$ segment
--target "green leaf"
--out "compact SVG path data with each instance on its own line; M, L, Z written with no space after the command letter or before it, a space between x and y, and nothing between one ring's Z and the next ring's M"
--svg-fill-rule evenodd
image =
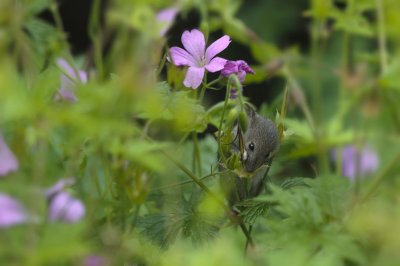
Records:
M271 44L264 42L251 42L250 47L251 51L256 60L257 60L261 63L264 64L270 61L275 58L280 56L280 52L278 48L275 46Z
M163 143L149 143L145 141L141 140L131 140L122 143L116 140L108 147L111 153L117 156L121 155L125 158L148 169L152 171L160 172L164 170L164 165L162 162L163 159L160 155L160 150L164 149L170 145Z
M244 44L249 44L249 41L248 34L246 34L246 27L244 23L240 20L233 17L225 17L223 21L223 31L233 39Z
M53 0L24 0L27 10L33 14L37 14L41 12L45 9L49 8L52 1Z
M400 60L397 59L393 60L393 61L382 75L379 80L379 84L383 87L389 89L394 89L399 90L400 88Z

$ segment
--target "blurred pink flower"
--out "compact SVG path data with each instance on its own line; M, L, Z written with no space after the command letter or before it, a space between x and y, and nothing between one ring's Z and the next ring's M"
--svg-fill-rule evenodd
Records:
M5 228L14 225L24 223L28 220L28 217L24 209L20 203L15 199L5 194L1 193L0 194L0 228Z
M342 174L347 177L351 180L355 180L357 174L361 177L363 177L368 174L376 171L379 165L379 159L377 153L373 150L367 147L365 147L358 149L353 145L349 145L342 148ZM332 154L335 161L337 157L337 149L335 149Z
M74 92L76 85L71 79L70 76L74 79L78 81L80 80L83 83L87 83L88 77L87 73L85 71L79 70L78 71L79 79L75 72L73 67L64 59L58 59L57 62L58 66L62 68L70 77L67 76L68 75L62 74L61 77L61 85L59 90L55 97L55 100L65 100L70 102L74 102L78 100Z
M73 197L67 192L59 192L51 199L49 207L49 219L53 221L59 221L70 222L72 223L77 222L82 219L85 213L85 208L83 204L80 200Z
M48 198L50 198L56 194L62 191L67 187L73 185L75 182L74 178L72 177L68 178L67 178L59 180L57 183L45 191L45 196Z
M205 70L213 73L222 70L227 60L220 57L214 57L219 53L226 49L231 41L229 36L225 35L214 42L205 50L205 39L203 33L196 29L183 32L181 39L182 43L185 49L178 47L170 47L170 55L173 63L177 66L189 66L183 83L187 87L195 89L200 85L204 76Z
M254 72L248 65L244 60L239 60L235 61L227 61L222 71L221 70L221 75L227 77L232 74L236 74L241 82L244 82L246 74L249 73L254 74Z
M95 255L91 255L86 257L85 256L84 262L84 266L104 266L108 265L106 260L103 257Z
M68 192L64 191L65 187L70 185L74 183L74 179L70 178L61 180L52 187L50 189L46 190L45 194L49 202L49 219L52 221L61 221L68 222L72 223L77 222L82 219L85 213L85 207L81 200L74 197Z
M5 141L1 133L0 134L0 177L4 176L13 171L15 171L18 169L19 163L15 156L9 148L5 142Z
M158 12L156 16L157 21L158 21L162 24L162 28L160 30L160 36L164 36L171 26L175 19L179 11L178 8L172 7L170 8L163 9Z

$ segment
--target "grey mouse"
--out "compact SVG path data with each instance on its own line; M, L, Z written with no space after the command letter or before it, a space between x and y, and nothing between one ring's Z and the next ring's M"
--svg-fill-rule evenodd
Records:
M232 206L237 202L246 199L258 196L264 187L268 170L273 158L279 149L279 136L278 129L272 121L263 117L258 114L250 107L246 105L246 110L248 121L248 126L246 131L242 133L243 147L241 161L244 171L251 177L244 178L232 173L221 175L220 183L223 191L228 199L229 205ZM240 144L238 126L236 125L232 131L234 135L234 141L231 146L231 152L240 152ZM265 165L266 167L260 168Z

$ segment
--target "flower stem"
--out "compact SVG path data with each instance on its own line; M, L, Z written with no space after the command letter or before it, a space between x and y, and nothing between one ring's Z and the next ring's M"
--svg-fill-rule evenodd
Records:
M223 121L226 111L229 98L230 87L230 83L228 81L225 98L224 105L222 112L218 129L218 150L223 161L227 160L226 159L224 154L222 150L221 142L222 132L222 127Z
M388 59L386 45L385 27L384 24L384 15L383 0L376 0L376 11L377 15L378 31L378 38L379 54L380 58L381 72L385 72L387 68L388 64Z
M89 35L93 43L94 51L94 59L97 71L99 73L98 77L102 78L104 74L103 62L102 53L102 37L100 23L100 15L101 9L100 2L99 0L95 0L92 6L92 10L90 16L89 31L88 29Z
M51 2L50 9L51 13L55 21L56 26L61 35L61 40L65 42L66 42L66 37L64 32L64 28L60 14L58 10L58 5L56 1L55 0L52 4ZM79 72L74 63L71 55L68 51L66 59L72 68L77 79L81 84L82 82L82 81L80 77ZM70 77L70 75L67 76ZM70 79L73 80L75 79Z
M313 117L312 117L310 109L306 100L303 95L303 90L298 82L294 77L289 68L290 67L284 67L284 72L288 80L290 87L294 90L296 94L301 95L301 99L298 102L299 106L303 113L309 125L314 132L315 130L315 123Z
M202 175L202 171L201 155L198 140L197 134L196 132L192 132L192 136L194 148L193 151L194 155L193 164L193 171L195 171L196 167L196 162L197 164L197 170L199 175L201 176Z

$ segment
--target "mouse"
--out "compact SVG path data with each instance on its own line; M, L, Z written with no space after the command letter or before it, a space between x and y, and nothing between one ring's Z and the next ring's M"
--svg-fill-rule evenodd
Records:
M237 122L232 131L234 141L231 145L230 154L226 154L227 158L233 153L240 153L240 161L246 177L239 176L238 173L232 172L220 175L220 183L222 190L228 200L231 207L236 203L240 201L258 196L262 191L264 187L268 171L274 157L277 153L279 149L279 133L275 124L272 120L265 118L257 113L252 107L246 105L245 109L248 122L246 131L242 132L239 128ZM242 146L242 152L241 150L240 146Z

